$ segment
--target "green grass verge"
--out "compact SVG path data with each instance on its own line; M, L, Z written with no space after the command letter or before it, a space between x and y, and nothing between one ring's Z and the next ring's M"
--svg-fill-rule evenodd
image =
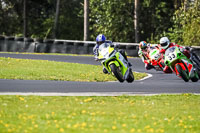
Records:
M99 82L110 81L116 81L116 78L108 74L104 74L102 71L102 66L90 65L74 63L57 62L53 61L39 60L18 59L17 59L0 57L0 79L12 79L33 80L51 80L72 81L95 81ZM134 73L135 79L138 80L148 75L145 73Z
M128 96L106 97L56 97L28 96L0 96L0 130L2 133L6 132L21 133L40 133L38 132L51 133L65 132L74 133L125 133L130 133L134 132L139 133L198 133L200 130L200 95L183 94L185 95L162 95L142 97L143 96Z
M36 53L22 52L0 52L0 53L13 54L23 54L27 55L25 54L39 55L55 55L68 56L89 56L94 57L94 55L86 54L74 54L60 53L38 53L34 52Z

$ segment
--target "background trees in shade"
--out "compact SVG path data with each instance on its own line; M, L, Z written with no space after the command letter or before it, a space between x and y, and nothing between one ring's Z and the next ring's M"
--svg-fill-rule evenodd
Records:
M135 42L135 29L138 29L138 35L139 37L138 42L144 40L148 41L151 43L158 43L161 36L168 36L173 41L186 45L199 45L200 40L200 2L197 0L146 0L140 0L140 4L138 6L138 22L137 27L134 26L134 22L135 0L125 0L121 1L117 0L89 0L88 7L89 5L89 30L87 39L93 41L100 32L107 36L107 39L117 42ZM68 1L64 0L60 0L60 5L56 9L57 0L26 0L26 21L27 26L26 33L28 37L37 38L53 38L71 40L83 40L84 36L84 0L72 0ZM0 0L0 33L9 36L23 36L24 32L24 9L23 4L24 0ZM54 19L58 13L58 19ZM56 10L59 8L59 14ZM56 26L55 24L55 20L57 20Z

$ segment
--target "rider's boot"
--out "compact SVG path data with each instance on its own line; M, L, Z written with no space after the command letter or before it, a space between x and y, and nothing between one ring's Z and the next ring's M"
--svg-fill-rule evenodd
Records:
M132 65L129 61L128 63L128 67L131 67Z
M146 70L150 70L150 69L154 68L154 66L148 63L145 63L145 66Z

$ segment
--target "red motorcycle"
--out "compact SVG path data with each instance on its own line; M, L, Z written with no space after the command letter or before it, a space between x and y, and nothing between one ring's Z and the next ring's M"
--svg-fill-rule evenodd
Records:
M163 69L165 66L163 56L160 52L161 51L157 48L151 48L149 51L149 57L151 64L152 65L153 65L156 71L163 71Z

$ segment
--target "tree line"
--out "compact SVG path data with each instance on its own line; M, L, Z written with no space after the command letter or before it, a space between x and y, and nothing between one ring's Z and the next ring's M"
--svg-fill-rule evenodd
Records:
M172 42L174 41L183 45L200 45L200 2L197 0L143 0L80 0L72 0L68 1L64 0L0 0L0 34L10 36L21 36L35 38L52 38L71 40L95 40L96 36L101 33L106 35L108 40L111 40L117 42L138 42L144 40L153 43L159 43L159 38L163 36L168 36Z

